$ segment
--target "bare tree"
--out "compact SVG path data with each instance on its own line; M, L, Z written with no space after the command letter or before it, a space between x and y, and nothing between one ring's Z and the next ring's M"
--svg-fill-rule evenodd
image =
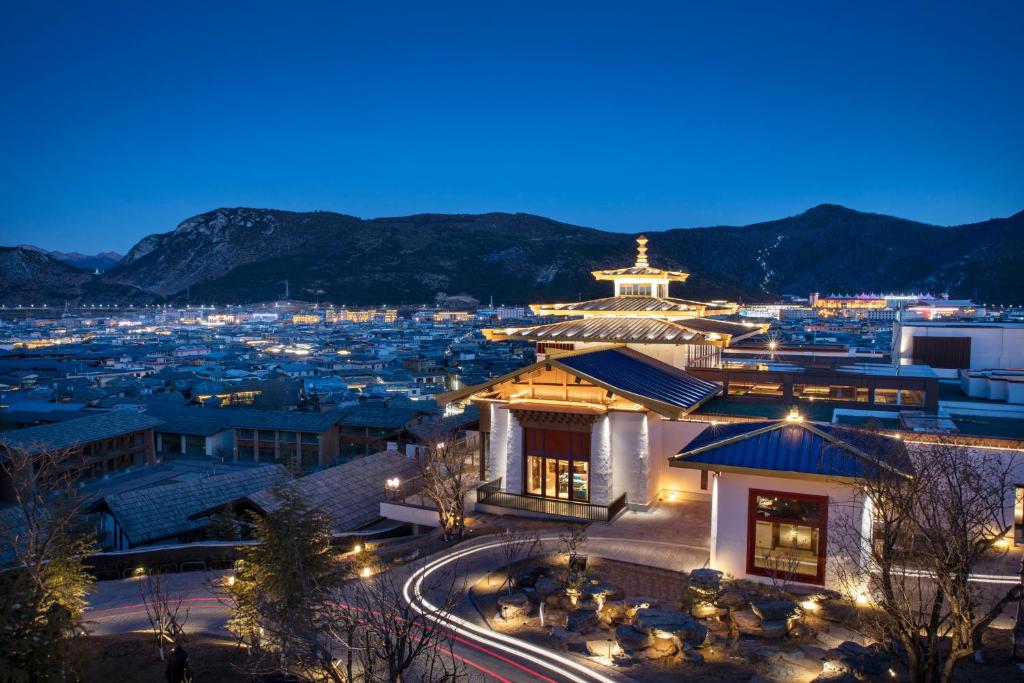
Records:
M932 443L909 445L876 432L867 439L868 450L876 463L858 482L870 520L849 514L841 515L834 545L847 557L860 561L836 563L835 569L849 592L875 604L875 609L865 609L864 626L881 642L889 645L894 654L903 654L912 681L951 681L957 663L973 654L980 659L980 643L985 630L1007 605L1022 598L1021 584L995 589L971 581L983 560L1005 553L1005 538L1013 531L1012 506L1016 460L1010 453L966 449L943 437Z
M342 652L348 680L370 683L385 681L396 683L415 681L426 683L452 683L466 678L465 668L452 655L452 637L448 630L436 624L433 619L450 613L461 599L465 589L454 570L445 573L426 588L436 609L432 612L421 613L404 598L402 578L395 569L386 569L371 575L350 580L342 588L329 628L337 650Z
M427 438L428 445L418 449L415 457L421 488L421 494L436 506L444 540L462 539L465 531L465 499L478 478L473 463L474 450L464 439L460 440L455 433L439 433Z
M189 611L186 607L182 613L183 599L180 595L172 596L165 588L161 574L154 572L145 575L140 583L140 594L146 614L154 633L161 661L165 661L165 648L167 643L178 644L184 637L184 628L188 620Z
M93 579L86 571L82 560L94 550L93 537L80 518L84 500L78 495L77 483L82 472L83 460L80 449L14 448L0 448L2 475L7 478L14 505L6 511L8 526L14 532L0 539L0 553L9 557L13 569L0 575L0 592L3 596L3 612L0 616L0 641L6 645L0 649L0 678L47 680L66 675L71 667L67 645L70 639L84 632L82 618L86 596Z
M518 562L532 558L540 547L540 540L537 533L531 533L506 527L498 537L498 542L501 543L500 549L502 553L506 587L509 596L514 586L515 580L513 566Z
M560 548L565 555L567 560L564 578L566 584L573 583L574 576L577 572L577 566L580 548L586 543L587 538L585 525L571 524L565 527L558 537Z

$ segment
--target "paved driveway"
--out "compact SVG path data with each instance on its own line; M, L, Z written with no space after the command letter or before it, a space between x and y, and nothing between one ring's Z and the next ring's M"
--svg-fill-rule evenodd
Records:
M612 522L593 523L588 528L587 552L606 558L678 571L686 571L705 565L709 559L709 548L711 507L709 502L682 501L671 503L665 501L646 512L627 511Z

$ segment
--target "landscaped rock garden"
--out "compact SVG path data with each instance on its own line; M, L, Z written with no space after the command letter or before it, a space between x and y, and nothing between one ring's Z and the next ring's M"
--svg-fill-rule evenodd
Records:
M533 560L516 573L511 590L504 576L492 575L475 586L472 595L494 629L594 660L594 664L615 667L636 680L690 680L743 681L891 681L899 675L890 657L853 628L858 610L831 592L778 588L746 581L734 581L711 569L696 569L686 574L670 573L671 584L679 587L674 598L662 595L631 595L617 584L602 579L602 574L624 578L630 575L620 571L622 563L594 562L583 572L568 572L564 559L553 556Z

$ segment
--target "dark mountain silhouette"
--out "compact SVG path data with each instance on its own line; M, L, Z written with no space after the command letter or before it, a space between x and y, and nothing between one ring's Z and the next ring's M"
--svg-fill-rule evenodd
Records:
M31 245L18 245L22 248L43 253L78 268L93 271L97 270L104 271L116 265L121 259L122 255L111 251L94 254L84 254L77 252L68 252L50 251Z
M98 278L98 284L156 301L183 302L187 290L193 302L253 302L281 297L287 279L292 297L346 304L414 303L431 301L438 292L470 294L480 299L511 303L567 300L606 295L609 287L590 278L590 270L627 265L634 259L634 235L600 231L527 214L425 215L367 220L329 212L302 213L262 209L218 209L188 219L171 232L149 236L134 246L117 265ZM785 293L921 290L973 298L980 302L1024 303L1024 214L962 226L944 227L822 204L794 217L750 225L648 231L651 261L659 267L688 270L691 280L674 288L674 295L692 298L729 298L748 302L770 300ZM0 276L7 301L21 297L19 286L10 282L5 268Z

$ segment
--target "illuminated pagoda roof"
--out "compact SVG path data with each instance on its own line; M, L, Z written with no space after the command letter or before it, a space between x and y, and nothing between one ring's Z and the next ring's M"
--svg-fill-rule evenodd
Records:
M706 344L725 347L736 341L765 332L767 325L714 320L707 316L735 314L738 309L737 304L722 301L702 302L668 296L669 283L686 281L689 273L661 270L650 265L647 252L648 239L641 235L637 240L637 256L634 266L627 268L593 271L596 280L611 280L614 284L614 296L579 302L540 304L531 304L531 308L537 316L572 317L570 320L526 327L485 329L482 333L490 340L517 339L539 341L657 344Z
M689 277L689 273L678 271L666 271L651 266L648 261L647 248L648 238L642 235L637 238L637 257L633 266L625 268L591 271L596 280L614 280L622 278L661 280L684 282Z
M538 315L618 315L625 313L663 317L699 317L705 315L724 315L734 313L739 306L726 302L701 302L669 297L637 296L615 296L580 302L548 304L532 304L531 309Z
M616 316L575 319L542 325L517 328L495 328L483 330L485 337L492 341L515 339L538 341L679 344L707 344L725 346L745 338L762 333L766 327L762 324L740 323L703 318L689 318L677 320L665 320L653 317Z

